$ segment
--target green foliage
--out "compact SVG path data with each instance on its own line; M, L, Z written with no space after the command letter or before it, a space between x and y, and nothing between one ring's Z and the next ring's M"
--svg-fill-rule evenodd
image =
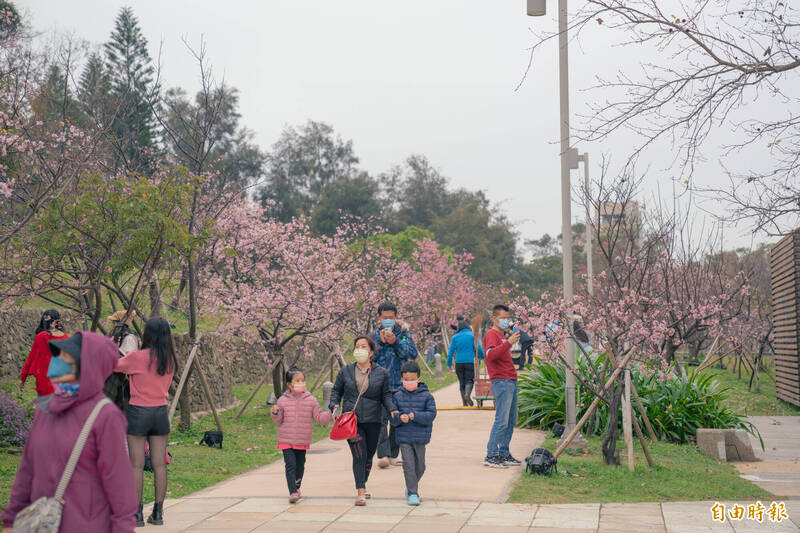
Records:
M153 81L154 67L148 51L148 43L131 8L123 7L115 20L114 29L104 46L105 58L105 74L110 82L110 89L108 97L115 107L111 127L112 133L115 138L115 169L123 168L133 171L149 171L153 169L151 151L156 148L156 134L155 119L148 99Z
M695 437L697 428L728 428L743 429L755 435L758 431L743 416L732 411L726 404L725 389L713 380L711 376L690 374L662 380L655 374L647 376L637 371L632 371L633 382L653 427L660 440L678 443L688 443ZM565 371L564 366L536 360L529 371L520 376L520 398L519 402L520 426L547 429L555 422L564 423ZM609 409L605 402L601 402L595 415L597 422L590 427L584 426L584 433L600 435L606 431L609 418ZM578 386L578 417L582 416L595 397L588 389ZM587 383L597 383L588 364L583 357L578 364L579 373ZM602 367L604 356L599 356L597 367ZM642 419L639 424L644 427Z
M407 227L402 231L394 234L386 233L378 234L370 238L370 242L374 243L379 246L388 246L392 251L392 255L395 259L407 261L411 261L414 252L417 248L418 244L425 239L433 239L434 237L432 232L417 227L412 225Z
M337 177L326 184L322 190L319 200L313 208L311 219L311 226L314 231L320 234L333 235L345 216L358 217L363 220L377 219L381 214L381 204L378 197L378 184L364 172L354 176Z
M352 141L344 141L336 134L331 126L320 122L310 121L298 128L287 127L273 147L266 169L267 184L258 190L257 196L264 204L271 203L272 216L282 221L287 221L294 217L311 214L323 191L330 182L341 178L352 177L357 171L358 159L353 151Z
M602 438L589 436L587 453L577 454L569 450L558 458L559 473L549 477L523 474L513 488L509 502L548 504L574 503L698 501L711 500L740 500L751 501L773 497L767 491L742 478L733 466L700 453L697 447L659 442L648 445L656 465L650 468L637 441L634 445L635 471L630 473L626 468L610 467L604 464L601 451ZM549 438L542 444L546 449L554 450L557 444L555 439Z

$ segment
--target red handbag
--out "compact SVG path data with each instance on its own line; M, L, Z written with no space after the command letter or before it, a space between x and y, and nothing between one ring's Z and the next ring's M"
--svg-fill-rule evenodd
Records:
M335 420L330 435L330 440L345 440L353 438L357 435L357 417L354 410L342 414Z
M351 411L343 413L337 417L333 424L330 434L330 440L346 440L351 439L357 436L357 424L358 420L355 412L357 405L363 393L360 393Z

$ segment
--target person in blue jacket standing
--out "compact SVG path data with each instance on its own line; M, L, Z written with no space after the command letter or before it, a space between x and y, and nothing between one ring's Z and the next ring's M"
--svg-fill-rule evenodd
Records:
M424 383L420 382L420 367L415 361L407 361L401 366L402 378L402 387L393 397L398 410L392 418L392 425L396 427L397 440L399 444L403 459L403 471L406 484L406 496L408 505L416 506L420 504L418 484L425 471L425 457L426 445L431 441L432 425L437 412L434 398Z
M447 366L452 367L455 358L455 369L458 379L463 406L473 406L473 402L471 396L474 384L475 360L475 338L469 324L466 320L459 320L457 327L457 332L452 338L450 344L447 361ZM478 354L482 360L484 356L483 348L479 340L478 343Z
M401 389L401 366L406 361L416 359L419 354L407 325L398 320L397 307L392 303L387 301L378 306L378 318L381 324L373 336L377 347L373 360L377 364L389 372L389 388L393 394ZM399 446L396 439L395 428L389 424L390 414L384 410L380 436L377 453L379 468L386 468L392 464L398 464L396 460L400 452Z

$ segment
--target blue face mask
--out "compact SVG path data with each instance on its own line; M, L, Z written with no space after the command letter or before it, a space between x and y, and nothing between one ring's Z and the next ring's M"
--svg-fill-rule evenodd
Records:
M395 324L396 323L394 319L383 319L381 322L383 328L393 328Z
M55 379L73 373L73 369L72 365L60 357L52 357L49 366L47 374L48 378Z
M508 330L511 324L511 320L507 318L503 318L499 320L498 327L503 330Z
M60 383L56 384L59 390L61 395L69 397L74 396L79 392L80 388L80 383Z

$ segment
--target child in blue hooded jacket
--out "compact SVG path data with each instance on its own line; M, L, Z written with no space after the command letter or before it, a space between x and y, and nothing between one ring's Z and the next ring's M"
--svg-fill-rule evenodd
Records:
M436 416L436 407L434 398L424 383L420 382L420 367L415 361L407 361L401 366L402 387L394 396L394 402L399 412L392 417L392 423L396 428L396 435L403 461L402 465L406 484L407 504L412 505L419 505L418 484L425 471L425 453L426 445L430 442L433 422Z

